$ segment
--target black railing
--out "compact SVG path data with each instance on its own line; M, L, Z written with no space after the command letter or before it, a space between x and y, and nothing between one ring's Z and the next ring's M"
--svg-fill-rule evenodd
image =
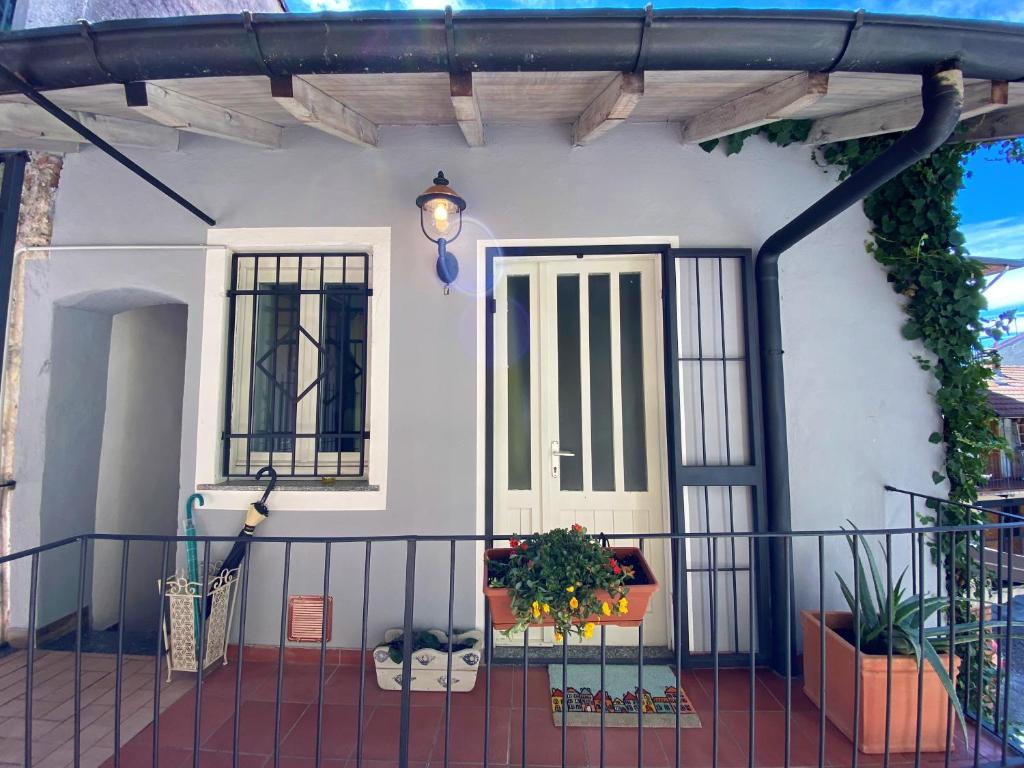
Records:
M725 738L743 750L749 767L763 763L756 753L766 728L780 741L779 765L807 764L806 755L794 755L795 749L813 748L817 765L858 764L862 722L859 716L853 718L848 751L838 757L828 742L835 737L826 715L829 701L843 694L827 684L829 670L839 661L828 656L825 630L818 635L818 687L806 693L821 704L815 735L802 728L794 735L794 715L799 703L797 656L791 657L781 677L771 678L784 714L784 733L758 722L758 697L766 696L759 652L758 615L771 607L759 603L757 590L752 588L742 630L727 626L735 613L721 610L720 576L728 579L729 567L720 567L720 554L734 549L748 556L753 583L768 576L757 553L764 540L777 539L784 543L787 590L771 599L782 601L785 626L775 628L792 648L797 637L796 608L801 608L820 618L843 603L827 570L836 570L851 585L853 665L853 712L860 712L865 696L880 692L863 689L859 672L868 654L886 658L884 761L889 765L893 727L893 664L900 651L890 613L885 652L861 640L861 621L873 607L866 590L892 591L905 571L913 571L909 594L921 610L933 596L945 598L933 621L913 625L921 641L934 627L949 626L945 643L977 666L962 662L960 675L980 674L992 639L999 639L995 676L959 683L966 715L980 725L964 745L953 742L959 722L951 700L946 707L946 764L989 764L996 754L998 764L1009 765L1017 759L1012 736L1016 707L1011 683L1014 633L1012 589L1023 521L1011 516L974 525L922 525L918 515L928 509L929 497L891 490L914 507L911 527L797 532L787 534L726 532L608 536L615 541L633 540L649 553L660 547L668 556L673 581L670 620L665 622L681 640L672 649L676 671L675 727L670 741L661 741L671 765L694 764L686 743L698 737L680 726L684 684L681 677L687 665L708 667L710 701L702 700L697 713L710 733L707 765L718 768ZM350 764L360 768L367 762L368 733L366 729L368 657L372 628L392 618L402 626L406 640L402 647L402 686L398 696L399 727L391 758L403 768L426 761L410 751L414 693L411 688L413 656L412 634L423 614L416 601L425 601L452 638L459 599L479 594L476 577L459 580L456 566L467 556L480 557L484 546L504 542L501 536L266 537L240 540L247 556L256 548L265 563L267 550L279 552L282 577L274 686L274 736L268 766L280 763L286 729L281 712L287 680L286 631L293 553L297 547L322 549L323 620L328 619L327 600L335 591L335 616L359 617L358 632L350 631L348 637L357 637L359 680L355 705L356 733ZM11 625L35 639L41 590L64 590L77 596L73 632L73 677L74 765L78 765L82 753L83 669L87 572L91 550L100 542L120 542L118 622L116 626L113 765L145 764L122 756L121 732L126 643L124 620L130 556L142 546L159 547L163 573L167 573L175 555L172 545L193 540L203 552L203 563L210 563L213 549L239 542L232 537L177 537L89 534L59 541L0 558L0 565L20 572L18 583L27 586L27 605L15 590L11 615L25 620ZM490 633L485 633L481 673L483 730L475 735L453 727L452 655L448 654L447 683L437 740L445 745L443 764L448 767L452 734L482 743L482 766L537 763L528 757L531 748L529 706L531 664L548 663L549 657L536 651L524 634L520 653L499 663L508 667L521 697L518 707L510 705L514 724L521 717L521 725L509 731L509 742L519 741L521 758L491 758L492 718L499 665ZM599 664L601 692L596 752L586 761L604 767L609 740L634 737L606 726L606 671L614 664L635 664L638 696L643 699L645 666L650 666L653 648L646 644L643 622L635 631L635 650L624 660L620 651L611 659L607 626L601 623L592 659ZM233 637L239 650L235 657L231 745L234 766L247 746L241 741L243 690L247 655L252 654L246 636L253 623L254 591L249 587L257 572L246 555L240 569L238 622ZM371 568L376 552L397 548L404 554L404 592L400 603L382 603L372 588ZM316 725L308 745L317 765L324 759L324 740L339 723L327 722L325 691L328 642L321 636L314 698ZM33 709L37 644L32 640L25 643L23 756L0 755L0 760L22 759L24 766L33 765ZM969 595L949 586L959 584L956 571L947 572L929 556L933 549L955 551L977 544L980 554L965 579L991 585ZM747 685L745 733L725 732L720 710L724 694L736 695L735 667ZM158 652L153 660L152 726L151 761L157 766L161 748L161 682L167 660ZM191 744L194 767L200 765L203 742L203 688L209 674L193 676L194 720ZM59 583L52 578L40 580L40 557L52 553L66 562L74 557L78 583ZM918 666L916 689L916 735L912 751L915 765L921 765L926 662ZM683 601L688 579L703 569L710 586L706 602ZM637 767L645 765L645 718L651 715L641 703L636 712L635 749ZM684 549L709 545L711 554L706 568L685 568ZM707 626L711 646L694 650L682 629L685 617L688 627ZM566 696L571 666L577 659L565 637L560 650L562 693ZM746 638L746 647L726 656L718 652L723 623L730 635ZM564 711L559 730L561 766L567 764L570 719ZM332 563L347 576L363 573L362 585L355 586L351 577L340 588L332 577ZM861 564L869 550L883 555L884 574ZM206 611L199 610L198 659L204 659ZM154 591L154 600L159 600L157 635L163 632L167 618L164 596ZM962 602L978 622L968 628L949 620L963 610ZM985 537L997 544L994 563L985 564ZM555 732L544 726L540 736L555 739ZM200 594L206 594L210 577L204 575ZM488 606L483 611L484 626L491 626ZM334 625L354 630L354 624L335 620ZM949 654L949 675L954 673L954 654ZM278 595L260 591L274 602ZM401 561L391 555L387 561L395 565ZM957 749L966 750L967 756L956 757ZM722 684L722 675L729 674L729 684Z

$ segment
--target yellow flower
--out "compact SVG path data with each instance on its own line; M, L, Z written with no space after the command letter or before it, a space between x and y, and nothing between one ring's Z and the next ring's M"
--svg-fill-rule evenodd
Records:
M548 614L550 613L550 608L549 604L545 603L544 603L542 607L543 613Z
M627 613L628 609L628 600L624 597L618 601L617 609L619 614L623 614Z
M572 597L569 603L569 605L572 610L576 610L579 606L579 602L577 598L576 597Z
M593 635L595 626L593 622L589 622L584 625L583 630L583 636L586 638L591 638Z
M576 590L574 585L569 585L571 586L566 587L566 592L568 593L572 593Z
M540 613L540 605L538 601L534 601L532 604L532 613L535 618L539 618L541 614Z
M603 602L601 610L604 615L609 617L612 613L612 609L608 602Z
M563 640L563 636L560 632L555 632L554 635L554 639L556 643L561 643Z

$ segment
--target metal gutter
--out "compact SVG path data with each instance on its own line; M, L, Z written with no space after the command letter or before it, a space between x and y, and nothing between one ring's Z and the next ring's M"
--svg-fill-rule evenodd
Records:
M646 70L780 70L869 72L924 74L938 61L957 59L965 77L1015 81L1024 79L1024 25L829 11L773 11L690 9L647 12L633 10L542 11L478 11L453 14L447 28L444 12L408 12L223 15L117 21L0 33L0 63L41 90L111 83L178 78L277 74L516 71L632 71L641 59Z
M963 73L957 69L945 69L923 78L922 89L923 114L920 122L883 153L845 180L767 239L758 253L755 269L760 337L759 341L764 399L764 420L766 449L768 529L772 532L788 532L792 530L778 261L785 251L913 164L930 154L947 140L957 125L963 103ZM770 547L772 596L788 595L792 565L783 539L773 538ZM791 661L791 652L780 631L773 634L772 658L775 669L782 671ZM783 599L772 599L773 626L790 626Z

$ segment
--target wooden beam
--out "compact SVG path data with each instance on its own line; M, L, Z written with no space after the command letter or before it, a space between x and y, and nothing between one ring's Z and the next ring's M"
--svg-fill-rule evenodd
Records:
M802 72L730 101L716 106L683 122L682 127L682 143L699 143L790 117L817 102L827 93L829 77L827 73Z
M917 124L923 113L920 96L915 96L901 100L868 107L848 113L822 118L815 121L805 143L815 145L907 130ZM960 119L974 117L1004 107L1008 101L1008 85L1004 80L967 84L964 90L964 101Z
M280 147L281 133L280 127L238 112L167 89L149 82L134 82L125 84L126 105L136 112L158 123L177 129L216 137L257 146L275 148Z
M613 80L580 115L572 127L572 146L580 146L588 144L623 123L632 113L644 93L645 81L644 72L637 73L618 73Z
M178 132L174 129L148 122L74 111L68 111L69 115L110 143L123 146L172 151L178 148ZM68 143L77 145L86 141L79 134L37 106L26 103L12 102L0 104L0 131L15 136Z
M984 142L1016 138L1024 136L1024 106L1018 106L989 114L979 117L966 126L966 132L962 134L955 134L949 141Z
M299 122L360 146L376 148L379 138L378 126L344 104L314 87L303 79L292 76L271 77L271 94L277 104L286 110Z
M80 150L80 143L41 138L27 137L0 130L0 150L6 151L13 150L35 150L62 154L75 153Z
M449 74L451 100L456 119L469 146L474 147L483 146L485 142L482 117L478 101L473 89L472 73Z

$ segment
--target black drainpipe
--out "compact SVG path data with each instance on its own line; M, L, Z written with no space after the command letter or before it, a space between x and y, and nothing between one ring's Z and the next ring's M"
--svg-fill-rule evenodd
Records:
M778 264L781 255L795 244L944 143L957 125L963 102L963 79L959 68L948 64L923 78L922 91L923 115L919 123L883 153L840 184L768 238L759 251L755 267L760 337L760 351L764 399L767 483L767 519L769 531L784 533L792 530ZM793 626L794 605L786 616L786 597L793 566L787 562L787 540L779 537L771 539L770 550L772 609L772 627ZM771 655L774 668L782 673L791 662L796 640L787 647L785 632L772 631Z

